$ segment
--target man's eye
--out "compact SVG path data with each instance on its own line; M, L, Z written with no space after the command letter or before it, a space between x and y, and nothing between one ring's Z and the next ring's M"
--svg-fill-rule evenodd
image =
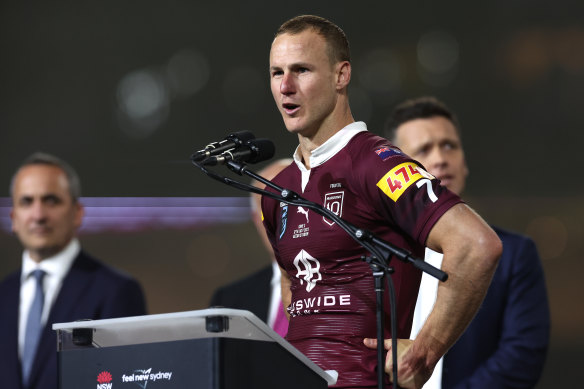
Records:
M18 202L19 205L24 207L26 206L30 206L32 203L32 199L28 198L21 198Z
M50 205L56 205L61 203L61 199L59 197L55 196L47 196L44 200L45 204Z
M414 154L418 156L423 156L428 154L430 150L430 147L425 147L420 149Z
M443 149L448 150L453 150L458 148L457 144L451 142L447 142L442 145Z

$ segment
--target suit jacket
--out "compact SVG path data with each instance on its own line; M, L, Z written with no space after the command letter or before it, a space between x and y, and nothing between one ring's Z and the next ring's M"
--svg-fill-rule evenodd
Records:
M220 306L229 308L249 310L266 323L268 319L268 312L271 295L271 281L273 274L272 265L269 265L254 273L242 279L222 287L216 290L211 299L210 306Z
M534 242L528 238L499 229L494 228L503 244L503 253L488 292L477 314L466 331L444 358L442 385L443 389L458 388L533 388L540 378L548 348L550 328L550 315L543 269Z
M98 319L142 315L146 313L145 302L142 290L138 282L102 263L81 251L63 281L61 288L49 314L47 322L40 340L31 373L29 389L56 389L58 384L57 369L56 332L52 330L52 323L69 322L82 319ZM21 380L21 368L18 356L18 326L20 283L20 271L8 276L0 285L0 366L2 387L13 389L24 389Z

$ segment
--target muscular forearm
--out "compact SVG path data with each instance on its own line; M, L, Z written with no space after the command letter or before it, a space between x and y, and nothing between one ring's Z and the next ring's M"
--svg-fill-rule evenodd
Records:
M408 370L413 374L420 369L427 369L431 371L440 358L455 342L473 318L485 295L496 267L501 251L501 243L496 235L481 218L464 205L458 205L442 217L432 231L428 241L428 246L444 253L442 268L448 275L448 280L439 285L437 298L434 308L410 349L404 356L402 363L404 375L408 375Z

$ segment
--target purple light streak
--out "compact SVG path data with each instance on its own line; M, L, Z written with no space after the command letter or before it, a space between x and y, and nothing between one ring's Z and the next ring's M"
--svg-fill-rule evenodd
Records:
M250 216L249 198L245 197L83 197L79 200L85 207L85 216L79 233L90 234L106 232L130 232L161 229L187 229L198 228L216 224L239 223L249 220ZM0 198L0 229L7 233L11 233L11 221L9 216L12 205L11 198Z

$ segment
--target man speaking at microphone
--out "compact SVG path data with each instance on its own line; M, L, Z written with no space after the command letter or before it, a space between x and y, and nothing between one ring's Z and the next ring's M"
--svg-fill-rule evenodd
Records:
M277 30L270 52L270 80L272 93L288 131L297 135L299 140L293 162L274 179L275 183L327 208L349 222L421 257L426 246L444 254L443 270L449 274L448 281L440 285L435 308L415 341L408 341L421 273L411 265L394 259L391 263L397 300L399 351L398 383L401 387L418 388L429 378L436 363L461 334L474 315L484 296L501 252L501 244L496 235L480 217L418 164L384 139L368 132L365 123L355 121L350 109L347 91L351 76L349 44L343 31L329 20L305 14L287 21ZM375 341L376 332L374 283L370 266L360 258L368 253L333 222L307 209L286 204L264 197L262 201L264 224L282 273L283 301L290 318L287 340L325 370L335 370L340 374L335 387L350 388L377 387ZM386 299L385 322L390 323L388 303ZM389 326L385 330L385 339L391 336ZM390 365L389 360L384 369L389 372ZM386 386L392 379L386 375Z

